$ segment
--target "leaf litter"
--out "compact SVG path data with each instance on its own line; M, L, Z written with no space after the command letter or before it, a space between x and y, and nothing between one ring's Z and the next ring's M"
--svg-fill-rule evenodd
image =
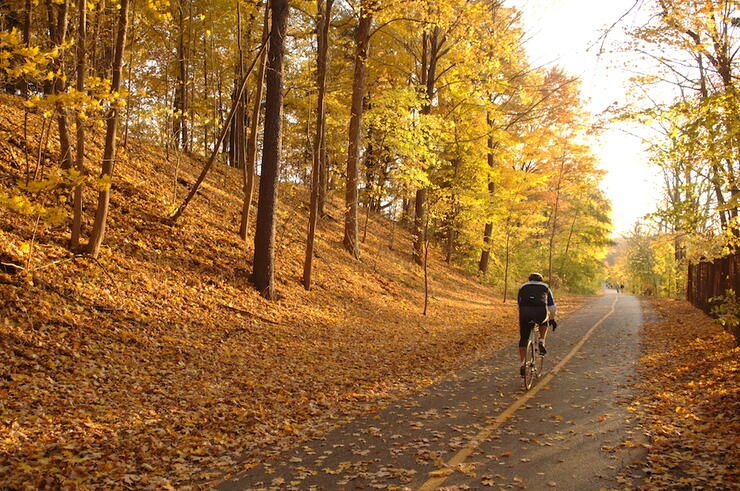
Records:
M668 489L735 489L740 478L740 370L740 348L734 347L734 339L714 321L684 300L652 299L647 302L660 314L661 320L643 325L643 355L638 366L642 381L638 386L638 396L630 402L628 410L639 417L650 438L646 463L636 462L632 467L638 475L645 474L644 481L638 488L647 490ZM619 444L628 447L640 444L629 440ZM628 475L621 481L626 487L632 487Z
M421 317L423 275L410 261L411 235L400 229L389 237L389 221L372 214L361 261L351 261L340 247L341 223L329 218L319 226L315 287L307 293L300 285L307 195L303 187L283 182L277 232L276 280L281 298L271 303L259 297L248 282L251 244L241 242L236 234L241 206L240 172L217 165L180 223L173 227L162 221L182 197L200 169L198 158L171 155L169 162L158 148L134 140L119 161L113 181L109 229L99 261L68 255L64 229L35 229L32 219L6 214L0 234L0 256L38 269L36 273L0 274L0 483L9 488L191 489L208 486L208 481L251 466L409 392L425 387L442 375L509 343L516 337L514 305L501 303L493 291L445 264L441 255L431 250L431 314ZM0 122L0 190L7 191L21 176L21 166L13 158L19 147L10 136L22 126L23 113L13 100L2 95L3 118ZM99 162L102 136L91 134L88 168L94 172ZM29 115L29 135L39 134L40 115ZM329 205L330 216L341 216L341 203L335 198ZM561 301L565 310L574 309L581 300ZM95 202L93 190L85 194L86 205ZM48 148L59 149L53 135Z

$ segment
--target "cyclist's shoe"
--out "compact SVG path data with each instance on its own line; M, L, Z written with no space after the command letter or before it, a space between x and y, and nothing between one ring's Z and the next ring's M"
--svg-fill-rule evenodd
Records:
M520 368L520 376L524 377L525 375L525 365L521 365Z
M547 352L547 351L543 343L540 340L539 344L538 349L539 347L539 352L541 355L545 355Z

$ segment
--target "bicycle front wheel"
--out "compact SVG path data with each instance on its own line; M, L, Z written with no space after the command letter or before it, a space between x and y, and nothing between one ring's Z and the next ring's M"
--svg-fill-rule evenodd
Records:
M540 353L538 348L535 355L536 365L537 376L539 377L543 372L542 373L543 367L544 357L545 356Z
M531 340L527 346L525 355L524 387L528 390L532 387L533 382L536 377L536 367L535 367L537 352L534 344Z

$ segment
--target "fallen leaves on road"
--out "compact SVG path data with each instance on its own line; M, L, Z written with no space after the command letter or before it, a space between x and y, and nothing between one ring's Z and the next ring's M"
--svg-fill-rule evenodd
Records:
M643 378L640 397L627 409L640 416L652 440L648 448L647 464L641 471L648 473L643 489L735 489L740 479L740 349L734 347L733 338L711 319L685 301L657 299L650 302L662 317L660 321L643 326L643 345L644 355L640 361L640 372Z

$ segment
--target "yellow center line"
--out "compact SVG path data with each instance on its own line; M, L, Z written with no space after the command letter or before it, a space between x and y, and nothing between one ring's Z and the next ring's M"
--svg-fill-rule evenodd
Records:
M512 416L514 412L535 395L548 383L554 378L582 347L598 326L602 324L614 311L619 296L615 295L610 311L595 323L583 337L561 361L549 372L530 390L519 398L495 418L495 420L472 439L470 443L451 458L444 466L452 468L461 464L502 424ZM449 476L430 477L417 491L430 491L438 488Z

